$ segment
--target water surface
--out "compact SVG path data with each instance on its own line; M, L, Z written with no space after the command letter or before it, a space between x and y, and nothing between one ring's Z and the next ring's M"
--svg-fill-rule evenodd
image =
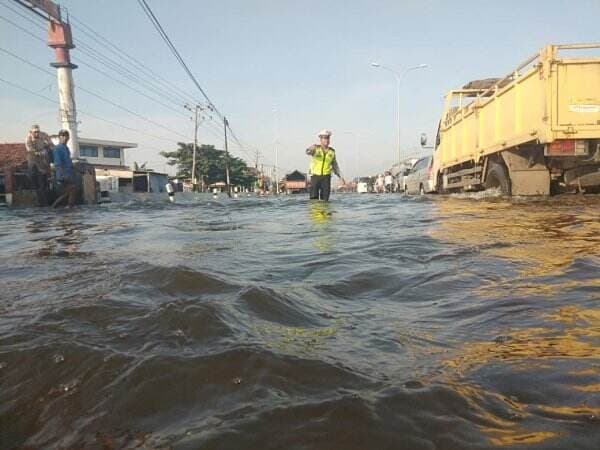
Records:
M600 198L571 196L540 200L458 197L409 198L392 195L337 195L330 204L311 203L302 197L219 199L202 198L177 204L126 203L80 208L72 212L44 210L0 210L0 448L349 449L484 449L489 448L598 449L600 438Z

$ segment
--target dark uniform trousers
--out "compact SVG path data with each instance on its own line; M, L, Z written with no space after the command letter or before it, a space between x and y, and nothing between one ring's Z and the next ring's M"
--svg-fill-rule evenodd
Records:
M324 201L328 201L330 196L331 180L331 175L312 175L311 178L310 199L319 199Z
M35 164L30 171L29 175L30 179L31 187L36 190L38 202L39 206L48 206L48 178L47 174L41 172Z

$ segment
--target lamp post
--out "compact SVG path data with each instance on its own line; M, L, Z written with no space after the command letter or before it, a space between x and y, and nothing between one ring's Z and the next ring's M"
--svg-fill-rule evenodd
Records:
M375 68L380 68L386 70L390 72L395 76L397 83L397 124L398 128L397 133L397 151L398 163L399 165L402 159L401 151L400 136L401 132L400 127L400 93L401 85L402 81L408 72L429 67L427 64L421 64L416 66L410 67L400 72L386 66L380 64L376 62L372 62L371 66Z
M359 173L358 166L358 140L360 136L360 135L353 131L347 130L345 130L340 132L342 134L348 134L352 136L353 137L354 149L354 166L355 176L359 176L358 171Z

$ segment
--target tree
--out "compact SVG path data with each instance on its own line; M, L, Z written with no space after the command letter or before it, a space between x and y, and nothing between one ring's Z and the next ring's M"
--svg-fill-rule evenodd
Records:
M177 170L177 177L186 178L191 178L192 159L193 151L193 144L186 144L179 142L177 150L169 152L164 151L159 154L168 159L167 164L171 166L176 166Z
M141 164L137 163L139 162L134 162L134 171L141 171L146 170L147 161Z
M220 181L225 183L225 171L226 159L225 152L216 148L212 145L203 144L198 147L196 157L196 178L200 179L207 185L215 183ZM178 149L171 152L161 152L161 156L168 159L167 164L177 167L177 176L183 178L192 178L192 169L193 149L194 147L192 143L178 143ZM250 186L254 183L255 179L244 160L229 155L230 171L230 183L233 185Z

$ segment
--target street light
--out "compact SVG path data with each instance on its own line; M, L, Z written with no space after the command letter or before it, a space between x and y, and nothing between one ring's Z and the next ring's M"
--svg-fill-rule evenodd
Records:
M348 130L346 131L342 131L339 133L344 134L348 134L353 136L354 144L354 171L356 172L356 176L358 176L358 141L359 135L353 131Z
M364 135L367 134L374 137L375 135L371 132L367 130L363 130L359 133L354 131L348 130L344 130L337 133L344 134L348 134L353 136L354 140L354 171L356 172L355 176L360 176L360 172L358 168L359 166L358 150L359 144L359 139L365 139L368 137Z
M429 66L426 64L420 64L416 66L410 67L399 73L395 70L391 68L387 67L376 62L372 62L371 66L375 68L380 68L386 70L390 72L395 76L397 83L397 127L398 125L397 138L398 163L399 165L402 159L401 154L400 133L401 135L400 126L400 90L402 81L407 73L414 70L423 69Z

